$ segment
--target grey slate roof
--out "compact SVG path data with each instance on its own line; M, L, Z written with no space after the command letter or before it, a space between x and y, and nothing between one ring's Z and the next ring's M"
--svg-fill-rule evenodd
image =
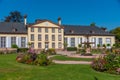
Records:
M94 26L87 26L73 25L63 25L64 27L64 34L67 35L95 35L108 36L115 36L113 34L109 33L109 32L102 29L98 27Z
M24 24L23 23L13 22L0 22L0 33L3 33L12 34L10 33L15 34L27 34L27 30Z

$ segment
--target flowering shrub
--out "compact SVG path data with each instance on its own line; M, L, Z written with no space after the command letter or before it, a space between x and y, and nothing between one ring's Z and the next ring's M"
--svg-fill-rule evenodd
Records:
M17 58L16 59L17 62L28 64L38 65L43 66L49 65L52 61L49 59L48 59L46 54L45 53L37 54L34 52L36 51L30 48L28 51L28 53L22 54L18 54Z
M96 70L101 72L105 71L111 73L117 74L120 73L120 68L119 70L120 66L120 55L116 54L108 54L108 55L101 57L100 57L97 59L93 60L92 64L91 65L92 68Z

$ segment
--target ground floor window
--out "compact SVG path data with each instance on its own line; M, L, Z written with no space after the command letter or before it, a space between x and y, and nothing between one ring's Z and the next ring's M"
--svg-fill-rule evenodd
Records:
M111 44L111 38L106 38L106 44Z
M25 48L26 46L26 37L21 37L21 47Z
M71 38L71 47L75 47L75 38Z
M5 48L6 46L6 37L1 37L1 48Z
M11 37L11 46L14 44L16 44L16 37Z
M98 38L98 42L101 47L102 45L102 38Z
M58 44L58 48L62 48L62 45L60 41Z
M34 48L34 43L31 43L31 48Z
M41 42L38 43L38 48L41 48Z
M52 48L55 48L55 43L52 43Z

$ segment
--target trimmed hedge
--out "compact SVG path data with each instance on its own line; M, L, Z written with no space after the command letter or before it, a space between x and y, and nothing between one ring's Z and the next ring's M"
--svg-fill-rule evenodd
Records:
M77 51L77 47L67 47L67 51Z

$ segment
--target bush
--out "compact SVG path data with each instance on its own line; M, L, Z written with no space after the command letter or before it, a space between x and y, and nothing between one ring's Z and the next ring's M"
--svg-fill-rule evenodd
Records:
M30 64L36 65L45 66L49 65L52 61L53 60L48 59L47 54L43 53L39 54L33 53L28 52L30 53L18 54L17 58L16 56L16 61L21 63Z
M15 44L12 44L11 48L17 48L19 47Z
M56 53L55 49L52 48L47 50L43 50L40 52L48 55L55 55Z
M120 55L116 54L109 54L103 57L99 57L99 58L94 60L91 65L93 69L94 69L101 72L105 71L110 73L119 74L116 72L120 70L118 70L120 67Z
M24 52L24 53L28 51L28 48L19 48L18 47L17 52Z
M77 47L67 47L67 51L77 51Z

